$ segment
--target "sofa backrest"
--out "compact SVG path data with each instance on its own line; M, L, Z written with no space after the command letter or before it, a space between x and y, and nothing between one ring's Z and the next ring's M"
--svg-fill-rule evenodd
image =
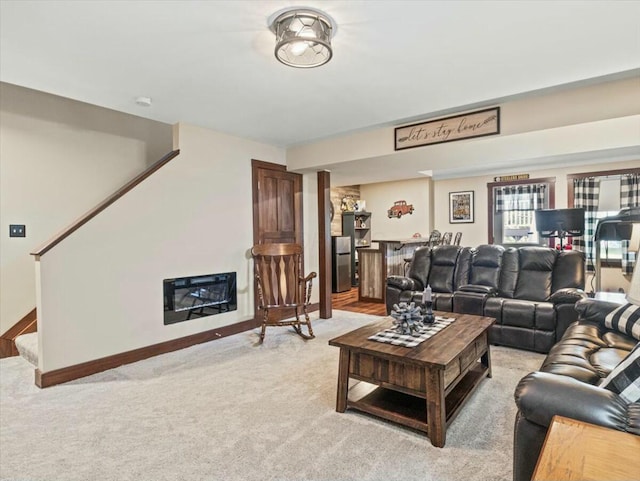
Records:
M518 279L519 265L519 258L518 249L513 247L505 249L502 259L502 269L501 267L498 295L501 297L510 298L514 297Z
M471 247L463 247L458 255L458 259L455 271L454 286L454 290L458 290L460 286L465 285L470 283L469 281L471 270L471 262L475 249Z
M523 299L537 301L544 301L552 294L552 284L554 269L559 252L555 249L543 247L522 247L518 249L518 256L519 268L514 296L517 299Z
M441 245L433 248L426 246L416 249L408 271L407 276L416 280L423 286L430 284L434 293L453 293L463 285L470 284L497 288L498 297L521 299L535 301L546 301L550 295L563 288L572 288L585 289L584 253L577 251L558 251L552 248L533 246L513 247L505 248L499 245L481 245L476 248Z
M455 282L455 277L456 267L459 255L463 248L459 246L449 245L440 245L433 248L431 252L431 268L429 273L428 282L434 292L447 293L453 293L456 287Z
M408 277L418 280L423 286L426 286L431 266L431 247L427 246L423 246L417 248L414 252L407 274Z
M568 251L563 251L559 253L553 273L552 282L552 293L564 288L573 288L584 289L585 285L585 256L583 252L570 250Z
M499 245L481 245L472 250L472 255L470 262L469 284L486 286L498 289L500 280L500 276L505 248Z

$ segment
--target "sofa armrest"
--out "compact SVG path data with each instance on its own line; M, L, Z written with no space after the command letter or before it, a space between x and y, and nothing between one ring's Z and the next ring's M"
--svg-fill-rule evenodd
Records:
M598 300L587 298L576 303L575 308L578 313L580 319L602 324L606 315L620 306L619 304L611 302Z
M458 291L463 292L472 293L485 294L491 296L495 296L497 293L497 289L493 287L481 285L469 284L461 285L458 289Z
M628 405L616 394L608 390L566 376L543 372L534 372L524 377L517 386L515 393L516 403L521 413L528 421L544 427L548 427L554 415L558 415L601 426L623 431L629 431L629 420Z
M587 295L583 290L575 288L563 288L559 289L550 296L549 295L548 302L555 304L574 304L580 301L580 300L587 299Z
M477 315L481 316L484 315L484 308L486 300L490 295L474 292L465 292L457 290L453 295L453 313L459 313Z
M392 286L402 291L410 290L412 291L423 290L424 288L419 281L412 278L401 276L389 276L386 280L387 286Z

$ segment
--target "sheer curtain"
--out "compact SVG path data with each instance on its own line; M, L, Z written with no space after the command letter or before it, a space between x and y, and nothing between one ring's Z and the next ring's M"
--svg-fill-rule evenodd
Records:
M640 174L626 174L621 176L620 203L621 208L630 207L635 207L640 206ZM624 275L632 275L636 259L636 253L632 251L629 251L629 241L622 241L622 270Z
M574 179L573 183L574 189L574 207L579 208L581 207L585 209L585 228L584 235L580 238L574 239L573 244L576 249L584 252L586 258L587 270L594 271L594 265L595 253L593 239L597 222L597 215L600 186L600 179L593 177L582 178Z

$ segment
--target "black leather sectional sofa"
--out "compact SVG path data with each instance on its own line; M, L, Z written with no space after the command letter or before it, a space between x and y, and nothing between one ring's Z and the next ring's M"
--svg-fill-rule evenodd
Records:
M505 248L494 245L482 245L475 248L444 246L417 249L406 277L388 277L387 282L387 311L397 302L420 302L424 285L432 285L434 309L491 316L498 319L489 336L491 343L548 353L540 369L524 377L516 388L515 398L518 409L514 432L514 481L530 480L554 414L618 430L640 435L640 403L627 403L618 394L597 386L627 355L639 341L618 331L604 327L605 316L619 305L588 299L584 293L584 261L581 252L561 251L540 247Z
M627 403L618 394L597 386L632 350L638 341L616 330L609 329L603 324L606 314L618 307L617 304L588 299L577 302L578 321L569 327L562 338L550 351L539 370L524 377L516 388L515 397L518 408L515 425L514 440L514 481L527 481L531 478L548 429L554 415L558 415L609 428L640 435L640 403Z
M496 318L496 324L491 328L489 339L491 343L546 353L562 336L569 325L577 319L577 313L574 308L576 302L587 297L583 292L585 279L583 253L576 251L559 251L550 248L529 246L516 248L507 248L497 245L481 245L475 248L443 245L432 248L422 247L416 250L406 276L390 276L386 282L386 304L388 313L396 302L420 302L423 290L428 283L433 291L434 310L483 315Z

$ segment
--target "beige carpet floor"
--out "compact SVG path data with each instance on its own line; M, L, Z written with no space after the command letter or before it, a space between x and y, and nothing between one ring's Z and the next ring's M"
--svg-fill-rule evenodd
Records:
M341 414L335 412L338 349L328 345L328 340L377 318L360 314L335 310L333 319L314 321L317 339L305 342L286 328L269 328L264 345L257 344L258 329L157 357L42 390L34 386L33 366L20 357L0 360L0 479L7 480L57 481L198 480L510 480L512 475L512 438L515 409L513 391L520 378L540 365L543 355L499 347L492 347L493 378L484 381L448 430L446 447L435 449L424 435L354 411Z

